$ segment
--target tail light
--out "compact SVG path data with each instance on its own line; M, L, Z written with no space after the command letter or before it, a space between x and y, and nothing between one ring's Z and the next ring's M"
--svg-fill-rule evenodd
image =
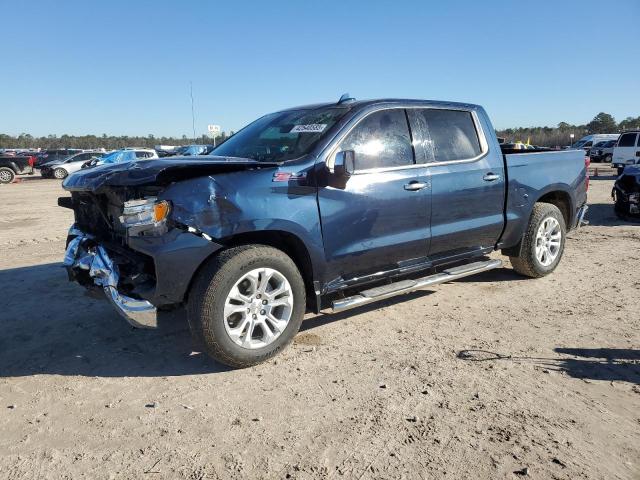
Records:
M585 181L586 189L588 192L590 179L588 169L590 165L590 158L589 156L585 156L584 160L585 166Z
M35 166L36 157L34 156L30 156L28 160L28 162L29 166L33 168L34 164Z

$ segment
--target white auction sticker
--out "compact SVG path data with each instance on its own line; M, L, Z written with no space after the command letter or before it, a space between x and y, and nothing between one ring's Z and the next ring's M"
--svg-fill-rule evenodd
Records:
M304 125L296 125L291 129L290 133L315 133L322 132L326 128L327 124L308 124Z

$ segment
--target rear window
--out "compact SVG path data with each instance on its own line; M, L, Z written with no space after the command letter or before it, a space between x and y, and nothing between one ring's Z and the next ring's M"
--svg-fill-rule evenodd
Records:
M635 145L637 133L628 133L627 134L623 134L620 138L617 146L620 147L632 147Z
M420 109L419 114L423 117L431 142L431 147L433 154L433 161L442 162L471 159L481 154L480 143L471 112L467 111L432 109Z

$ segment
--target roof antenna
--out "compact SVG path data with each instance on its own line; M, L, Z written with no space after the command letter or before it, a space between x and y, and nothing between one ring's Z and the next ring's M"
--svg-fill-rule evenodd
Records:
M350 97L349 93L344 93L340 98L337 104L339 105L349 103L355 102L356 100L355 98L351 97Z

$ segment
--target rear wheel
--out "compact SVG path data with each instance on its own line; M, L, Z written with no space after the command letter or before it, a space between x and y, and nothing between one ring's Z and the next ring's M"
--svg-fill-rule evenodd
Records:
M56 168L53 173L54 177L57 179L63 179L68 175L67 171L62 168Z
M6 184L10 183L14 180L15 176L15 174L13 170L7 167L0 167L0 183Z
M200 271L189 294L188 307L189 324L194 338L215 360L233 367L247 367L265 361L278 353L288 345L298 331L306 308L306 295L304 282L294 262L281 251L271 247L259 245L247 245L229 249L216 256Z
M566 227L561 211L554 205L545 203L536 203L534 207L526 230L522 240L520 255L516 257L509 257L515 271L523 275L534 278L542 277L549 274L557 267L563 254L565 241Z

